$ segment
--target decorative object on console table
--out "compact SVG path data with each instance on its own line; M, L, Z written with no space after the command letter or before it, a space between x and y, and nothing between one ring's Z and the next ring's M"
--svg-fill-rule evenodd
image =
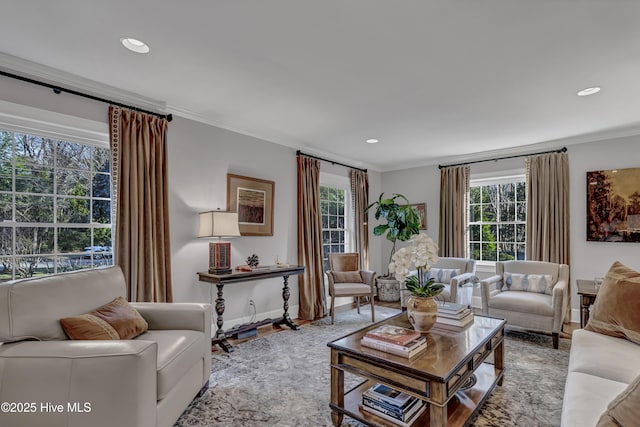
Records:
M237 237L241 235L238 226L238 215L234 212L219 211L213 211L203 212L199 214L199 227L198 238L208 238L217 237L218 241L209 243L209 273L216 274L223 274L231 272L231 246L229 242L221 242L221 238Z
M273 181L242 176L231 174L227 174L227 210L238 212L238 218L240 233L243 236L273 236L274 189L275 185Z

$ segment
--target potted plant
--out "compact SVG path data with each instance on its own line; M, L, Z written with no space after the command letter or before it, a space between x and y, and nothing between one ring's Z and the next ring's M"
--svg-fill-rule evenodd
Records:
M437 319L437 305L435 298L444 290L444 284L436 283L434 279L429 277L430 265L438 261L437 253L438 248L434 241L424 232L411 237L408 246L400 249L393 255L389 267L389 271L395 273L396 279L403 283L406 289L411 295L407 303L407 316L414 329L421 332L428 332L433 326ZM414 267L417 273L409 275Z
M370 209L375 209L374 216L376 220L383 220L386 221L376 226L373 231L375 236L385 235L386 239L393 243L389 259L390 264L396 249L396 244L397 240L406 241L420 232L420 219L418 214L413 208L409 206L409 201L404 195L396 194L389 198L384 198L384 193L381 193L377 201L370 204L365 210L365 216ZM399 289L399 282L388 272L377 278L378 286L378 298L385 301L396 301L400 298ZM401 205L396 201L400 199L406 203ZM388 292L381 292L381 288L390 291Z

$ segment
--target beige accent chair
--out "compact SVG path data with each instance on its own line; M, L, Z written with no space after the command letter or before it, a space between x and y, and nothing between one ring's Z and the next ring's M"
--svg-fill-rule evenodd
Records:
M553 341L553 348L558 349L559 332L561 332L567 308L569 269L569 265L535 261L506 261L504 262L496 262L496 275L481 281L482 309L483 314L506 319L508 325L536 331L551 332ZM539 275L550 275L552 287L551 294L526 291L507 290L504 284L504 273Z
M374 314L374 293L375 271L370 271L360 270L359 265L359 253L329 253L329 264L330 270L326 271L329 284L329 293L331 297L331 305L330 309L331 319L331 324L334 324L335 308L335 297L356 297L357 311L360 314L360 297L363 296L369 297L371 308L372 323L375 321Z
M120 267L108 267L22 280L0 284L0 402L36 402L37 410L31 413L0 413L0 426L15 427L143 427L171 427L196 395L206 390L211 372L211 305L195 303L132 303L148 324L149 330L131 340L68 340L59 322L60 318L87 313L125 294L125 280ZM64 405L61 413L51 414L40 410L40 401ZM77 404L83 409L90 404L90 412L70 412L67 405Z
M442 283L445 287L437 299L441 301L454 302L460 302L461 298L459 292L461 286L475 279L476 261L472 259L452 257L440 257L437 262L431 266L431 273L437 273L437 270L458 270L461 272L453 277L449 276L441 282L436 279L436 283ZM405 310L410 293L406 290L401 290L401 307Z

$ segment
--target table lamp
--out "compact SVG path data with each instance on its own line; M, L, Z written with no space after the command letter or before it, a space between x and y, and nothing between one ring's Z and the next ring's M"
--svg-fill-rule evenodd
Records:
M221 242L222 238L236 237L240 236L238 221L238 214L234 212L219 211L213 211L203 212L199 214L199 227L198 238L205 238L218 237L218 242L209 242L209 273L216 274L225 274L231 272L231 249L230 242Z

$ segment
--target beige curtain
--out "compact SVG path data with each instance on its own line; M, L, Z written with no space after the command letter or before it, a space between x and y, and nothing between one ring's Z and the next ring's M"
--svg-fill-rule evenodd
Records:
M363 270L368 270L369 266L369 261L368 222L364 211L368 205L368 197L369 191L368 176L367 172L359 170L351 169L350 175L353 210L354 211L355 245L355 251L359 253L360 259L360 265Z
M298 209L298 264L306 266L302 281L299 285L299 319L314 320L326 316L326 307L324 283L324 273L322 253L322 232L320 208L319 180L320 174L320 161L305 156L297 155L298 193L297 199Z
M466 257L468 214L469 174L470 170L468 166L454 166L441 169L440 210L439 237L439 254L443 257Z
M527 198L526 247L526 259L531 260L568 264L570 260L569 219L569 176L568 155L564 153L554 153L528 157L526 163ZM567 315L570 318L570 301L567 301L568 306ZM568 295L570 300L571 293L569 288Z
M129 301L172 302L168 196L166 140L168 121L158 117L116 107L109 106L110 139L112 158L112 211L115 211L114 241L115 245L115 263L121 267L125 276Z

